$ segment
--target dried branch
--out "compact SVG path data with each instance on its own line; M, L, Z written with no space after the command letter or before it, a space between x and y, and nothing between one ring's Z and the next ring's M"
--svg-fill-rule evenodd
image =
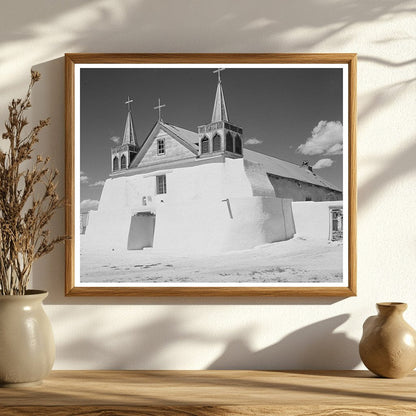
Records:
M24 114L27 109L31 107L30 99L33 86L40 78L40 74L35 71L31 71L31 80L26 96L22 99L12 100L9 106L9 117L5 124L5 131L2 135L3 139L9 141L9 148L6 152L0 151L0 295L21 295L25 293L29 280L32 265L35 260L52 251L56 244L64 240L67 236L50 237L50 233L46 227L57 209L63 205L64 200L60 199L56 191L58 171L49 169L49 157L44 158L38 155L31 168L23 169L23 163L31 160L35 145L39 140L39 132L50 123L50 119L40 120L24 137L23 133L28 122Z

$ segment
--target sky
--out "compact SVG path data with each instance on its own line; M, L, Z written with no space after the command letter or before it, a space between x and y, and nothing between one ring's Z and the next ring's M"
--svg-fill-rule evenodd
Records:
M220 73L230 122L243 129L243 143L246 148L297 164L307 159L316 173L342 189L342 137L343 109L342 70L334 68L298 69L254 68L228 68ZM82 68L81 72L80 89L81 127L80 133L81 185L81 198L90 209L99 199L103 185L111 171L110 150L123 135L127 112L126 97L133 97L132 114L139 143L143 143L158 118L158 112L154 109L159 99L167 106L162 109L162 117L165 122L197 132L197 126L210 123L218 78L213 72L214 68L144 68L136 69Z

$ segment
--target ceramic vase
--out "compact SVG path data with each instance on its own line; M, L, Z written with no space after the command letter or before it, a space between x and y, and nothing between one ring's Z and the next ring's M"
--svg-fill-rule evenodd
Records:
M47 297L48 293L44 291L28 290L25 295L10 295L0 296L0 386L7 387L22 386L40 384L42 379L46 377L52 368L55 357L55 346L51 324L43 308L42 301Z
M390 378L400 378L405 376L411 372L416 366L416 331L403 319L403 313L407 308L407 304L403 303L377 303L378 315L369 317L364 323L363 328L363 335L359 345L359 351L361 359L367 368L374 373L379 376Z

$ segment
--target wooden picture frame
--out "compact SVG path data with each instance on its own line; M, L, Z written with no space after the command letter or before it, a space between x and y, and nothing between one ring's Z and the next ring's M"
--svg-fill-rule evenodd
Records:
M67 296L331 296L344 297L356 295L356 54L65 54L66 77L66 177L65 181L66 191L66 234L71 237L66 243L66 278L65 291ZM296 228L297 216L314 218L306 221L306 225L315 221L314 214L309 214L311 207L315 206L324 207L329 212L327 228L335 227L340 233L343 227L343 233L339 242L325 242L327 249L321 247L320 256L326 257L326 253L333 249L337 265L341 262L341 273L328 272L328 277L340 280L333 282L318 281L296 282L270 281L274 275L270 270L264 272L269 281L253 283L242 281L226 282L231 273L223 273L224 281L207 283L191 280L185 283L176 281L170 282L168 278L163 276L161 281L155 282L160 276L152 275L153 281L129 283L107 275L108 268L122 269L119 264L115 266L111 262L105 265L100 263L100 268L94 268L94 260L88 260L88 275L97 280L93 282L81 276L81 247L88 247L88 253L94 253L94 248L114 239L98 253L102 253L113 244L123 244L125 248L130 242L134 248L141 247L136 253L150 256L149 251L142 248L147 246L142 240L151 234L153 248L150 253L159 253L163 258L175 244L180 248L182 244L191 246L200 244L203 251L205 234L194 232L196 228L181 222L194 221L208 232L216 225L214 213L207 218L206 223L199 218L192 219L193 213L199 212L199 207L211 204L214 212L220 201L208 199L203 203L193 195L183 203L177 195L169 199L169 191L166 191L166 174L168 178L168 189L179 185L171 185L170 175L193 171L192 177L199 176L209 178L219 174L218 166L222 162L230 172L247 172L248 182L252 189L252 197L241 194L226 196L221 201L221 217L234 219L232 232L228 229L228 225L222 225L217 233L229 233L221 237L221 241L236 241L236 250L245 250L243 255L236 254L234 262L249 261L251 253L246 247L251 244L247 236L254 235L252 244L265 238L265 250L279 250L278 234L284 232L277 225L267 222L271 218L279 218L278 222L283 225L286 244L279 247L287 247L292 240L302 248L302 241L297 237L293 240L293 236L298 236L299 232ZM311 136L300 136L288 146L289 140L279 151L286 152L293 151L293 161L286 162L275 156L271 157L245 148L262 142L262 137L243 138L243 131L240 127L230 123L228 119L226 101L228 95L232 96L233 103L243 102L248 104L240 112L248 124L252 120L256 120L256 112L252 110L254 104L260 105L260 101L256 102L259 97L266 97L266 108L275 108L273 103L279 100L279 108L291 107L296 108L302 107L304 101L310 100L313 91L317 102L311 101L305 116L299 116L299 124L313 112L315 107L330 108L331 94L338 94L337 108L342 112L342 120L332 120L323 115L318 124L309 124ZM211 107L215 96L213 114L210 124L207 116L206 124L198 127L198 133L177 127L163 121L161 114L162 103L157 101L161 94L170 88L171 102L184 95L184 91L194 94L199 104L204 107L202 94ZM117 82L124 83L126 79L124 69L139 72L127 72L141 87L139 97L149 95L154 101L145 103L149 107L155 107L159 113L159 118L155 115L156 122L153 127L147 126L148 133L142 137L141 143L137 143L131 114L130 99L126 100L127 108L121 103L105 94L110 88L122 89ZM109 108L114 105L127 113L127 119L117 121L117 128L107 127L109 136L113 134L123 135L119 127L125 123L123 143L114 143L111 151L103 162L109 164L106 168L110 173L106 178L89 179L88 172L84 174L84 168L81 164L80 148L87 149L83 154L82 165L87 154L95 155L103 151L102 146L110 148L108 137L99 139L93 135L105 134L101 131L97 134L94 129L106 123L112 114ZM303 90L308 92L308 98L295 100L292 94L268 98L264 95L256 95L258 85L262 85L266 95L267 87L273 87L264 78L285 73L280 70L287 70L285 74L292 80L294 86L302 82L310 86ZM96 183L102 185L104 181L91 182L98 179L109 181L101 195L102 199L98 210L85 214L81 212L81 204L85 201L97 202L87 196L81 201L83 185L89 193ZM131 219L130 227L127 232L120 224L116 234L110 230L114 221L123 221L113 212L117 212L114 204L122 204L119 209L124 213L127 207L150 204L157 204L157 208L149 208L149 211L130 211ZM310 140L315 139L323 128L341 131L341 139L328 130L326 138L331 142L331 148L310 150L308 146L313 144ZM157 267L160 273L165 273L165 269L156 262L136 265L132 263L133 254L127 251L119 256L129 256L127 262L130 268L137 267L135 276L140 280L139 270L147 273L146 268ZM334 165L333 173L342 183L341 187L332 186L330 181L315 171L323 164L329 166ZM171 110L180 118L186 113L192 116L199 117L192 102L182 103L178 101L177 110ZM343 86L325 88L324 92L317 90L319 81L310 81L317 79L325 86L327 74L341 80ZM254 229L251 217L240 219L248 212L256 215L259 204L261 205L259 217L263 221L260 225L261 230ZM211 95L205 97L205 83L190 85L202 72L191 72L205 70L204 74ZM299 158L305 155L321 159L315 163L315 170L305 162L303 166L298 166ZM153 195L143 196L139 183L146 181L155 183L155 191L145 191ZM165 155L165 145L167 153L175 154L175 158L156 167L155 157ZM88 215L89 222L85 236L81 235L81 219ZM143 231L132 233L133 216L135 227L153 227L151 232ZM100 254L97 258L101 259L116 258L117 248L107 254ZM264 124L274 123L274 113L270 112L269 116L261 115ZM182 161L169 146L180 147L185 155ZM276 267L276 276L289 272L290 266ZM325 198L334 198L339 200L331 209L331 203L324 203ZM199 189L204 182L199 179L198 186L189 182L189 189ZM279 172L285 165L290 172L287 176L281 176ZM348 221L346 225L336 225L342 222L343 211L348 213L345 217ZM239 189L244 179L233 181L235 187ZM133 182L133 191L122 191L120 187L129 187ZM288 190L280 194L280 183L284 183ZM312 252L307 254L314 263L318 261L318 254L314 259ZM152 209L161 213L156 215L158 226L155 232L155 214ZM274 127L277 137L283 137L278 127ZM294 206L303 213L293 215ZM206 257L199 255L197 262L204 262ZM316 201L309 197L308 192L316 195ZM321 234L327 229L316 226L315 230L319 229ZM182 236L177 234L184 228L188 229ZM120 195L128 195L126 200L120 201ZM282 206L277 214L276 201ZM256 277L257 270L252 270L250 276ZM119 136L113 136L112 141L121 140ZM89 101L89 95L94 96L94 103ZM86 259L95 259L94 254L90 254ZM257 80L257 88L254 81L250 84L251 77ZM239 74L232 83L232 74ZM224 75L218 70L228 68ZM256 246L258 250L263 250L261 243ZM207 174L217 168L215 175ZM245 225L235 228L239 221ZM98 234L92 230L100 230L104 235ZM324 261L332 267L332 260ZM299 82L294 80L295 74L299 77ZM128 199L133 192L133 202ZM165 264L173 270L176 266ZM245 88L250 96L244 96ZM288 117L295 117L293 113L288 113ZM309 205L300 201L312 201ZM199 118L195 123L196 128L200 122ZM214 257L213 263L217 262L218 257ZM254 160L248 160L247 153ZM179 220L177 216L188 217ZM110 78L116 73L118 78ZM115 79L114 84L107 79ZM281 167L273 167L275 162ZM166 142L162 136L166 133ZM202 169L206 169L206 173L202 174ZM301 190L295 191L295 185ZM297 279L295 270L293 279ZM100 106L105 101L106 107ZM213 188L213 195L218 190ZM274 190L272 197L269 190ZM336 238L332 233L330 239ZM161 228L161 224L165 224L165 228ZM214 136L213 130L218 129ZM110 183L113 190L109 191ZM229 236L234 232L233 239ZM260 69L269 72L259 72ZM234 94L229 92L234 88ZM97 166L92 163L87 166ZM79 181L85 181L82 186ZM269 144L263 143L264 148ZM266 166L270 161L271 167ZM157 152L150 155L150 151ZM154 78L145 78L149 75ZM340 155L343 146L344 152ZM321 163L322 158L327 160ZM286 100L288 105L281 100ZM304 182L303 177L308 177ZM138 106L144 105L139 102Z

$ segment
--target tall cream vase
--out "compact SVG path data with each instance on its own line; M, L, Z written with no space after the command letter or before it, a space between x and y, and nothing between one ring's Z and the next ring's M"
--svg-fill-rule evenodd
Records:
M33 290L27 290L25 295L6 295L0 296L0 387L11 387L30 386L38 384L47 376L52 368L55 358L55 344L51 324L43 308L42 302L48 295L47 291Z

